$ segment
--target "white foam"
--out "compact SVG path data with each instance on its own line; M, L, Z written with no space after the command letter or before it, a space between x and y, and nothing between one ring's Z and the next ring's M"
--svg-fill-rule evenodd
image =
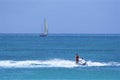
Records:
M87 61L87 66L120 66L120 63L116 62L105 62L107 63L103 62L97 62Z
M74 62L76 61L69 60L57 59L52 59L50 60L30 60L20 61L6 60L1 60L0 63L0 67L5 68L30 68L45 67L60 67L69 68L80 67L83 65L78 65ZM109 63L101 62L97 62L87 61L87 65L86 63L85 67L98 66L120 66L120 63L118 62L107 62Z
M6 60L0 61L0 67L9 68L13 67L18 68L29 68L42 67L64 67L69 68L79 66L77 65L76 65L74 61L66 60L54 59L52 60L44 60L46 61L38 60L32 60L18 61Z

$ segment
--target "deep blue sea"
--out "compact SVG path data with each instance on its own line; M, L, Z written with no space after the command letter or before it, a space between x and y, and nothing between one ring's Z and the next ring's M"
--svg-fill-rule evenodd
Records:
M120 35L118 34L50 34L46 37L42 37L41 38L39 34L0 34L0 80L120 80ZM84 58L87 62L87 64L83 66L75 64L75 56L77 52L82 58Z

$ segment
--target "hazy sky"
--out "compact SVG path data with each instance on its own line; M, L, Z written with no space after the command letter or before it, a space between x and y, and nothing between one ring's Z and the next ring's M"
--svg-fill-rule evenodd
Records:
M120 0L0 0L0 33L40 33L41 31L41 27L43 24L44 17L47 20L49 28L49 33L115 33L120 34Z

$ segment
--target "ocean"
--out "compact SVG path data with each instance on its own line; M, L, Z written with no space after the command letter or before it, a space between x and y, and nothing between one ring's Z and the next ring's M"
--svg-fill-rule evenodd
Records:
M41 38L39 34L9 34L5 33L7 34L0 34L0 80L120 80L120 34L50 34L46 37L42 37ZM87 62L87 64L85 65L77 65L75 62L75 57L76 53L78 53L80 57L84 58Z

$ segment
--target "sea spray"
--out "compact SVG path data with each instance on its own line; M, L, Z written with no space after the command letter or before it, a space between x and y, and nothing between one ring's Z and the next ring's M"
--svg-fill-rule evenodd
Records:
M99 62L87 61L87 64L85 65L78 65L74 62L76 61L69 60L57 59L51 59L49 60L28 60L20 61L6 60L1 60L0 63L0 67L5 68L31 68L46 67L58 67L69 68L82 67L85 66L83 67L88 67L97 66L95 67L100 66L120 66L120 63L118 62Z

